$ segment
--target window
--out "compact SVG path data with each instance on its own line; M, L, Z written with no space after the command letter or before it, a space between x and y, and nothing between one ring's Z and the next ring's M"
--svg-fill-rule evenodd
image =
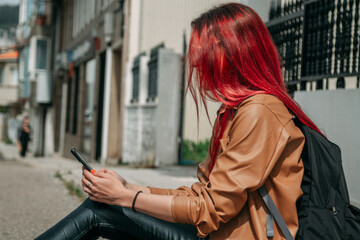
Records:
M153 101L156 99L157 95L157 90L158 66L158 59L159 49L164 48L164 44L162 43L151 50L150 56L150 60L148 64L149 72L148 93L148 97L147 101Z
M149 65L149 75L148 92L148 100L154 99L157 95L157 69L158 63L157 58L155 59L150 60Z
M14 69L11 69L11 83L12 85L16 85L18 82L18 70L16 68L12 68Z
M26 21L30 20L30 19L32 12L33 1L31 0L27 0L26 3L27 3L26 8Z
M1 85L3 85L5 81L5 73L4 68L1 68L0 71L0 81Z
M133 81L133 85L132 98L131 102L138 102L139 98L139 76L140 68L141 67L137 66L132 69L133 76L132 74Z
M37 3L37 14L40 15L44 15L45 13L45 1L43 0L38 0Z
M135 58L133 63L132 74L133 85L132 88L132 97L131 102L137 102L139 101L139 97L140 79L140 58L146 54L144 53L142 53L136 57Z
M47 54L48 44L48 40L40 39L38 39L36 45L36 69L46 70L47 66Z

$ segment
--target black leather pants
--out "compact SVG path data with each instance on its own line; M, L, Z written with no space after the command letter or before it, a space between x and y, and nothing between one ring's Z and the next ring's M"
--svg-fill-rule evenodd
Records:
M126 208L99 203L87 199L80 206L59 222L38 237L37 240L65 240L96 239L100 236L109 239L167 239L171 240L200 239L196 235L196 231L194 227L190 225L166 222L139 212L134 212L130 209Z

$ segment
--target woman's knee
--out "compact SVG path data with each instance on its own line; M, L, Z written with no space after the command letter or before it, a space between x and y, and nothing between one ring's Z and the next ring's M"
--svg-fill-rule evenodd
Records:
M95 232L91 234L95 235L96 226L99 224L99 220L96 215L92 209L93 205L89 199L87 199L77 208L52 227L38 237L37 239L59 239L57 240L64 239L81 239L81 237L88 234L88 232Z

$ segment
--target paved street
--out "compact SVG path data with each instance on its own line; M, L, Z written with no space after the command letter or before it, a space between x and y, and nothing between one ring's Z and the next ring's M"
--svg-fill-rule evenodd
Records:
M80 200L76 197L70 195L63 182L54 176L59 172L63 180L76 188L81 188L81 165L76 160L63 158L59 156L35 158L30 156L19 159L16 146L4 144L0 141L0 152L2 156L0 162L0 240L12 239L33 239L45 230L64 217L76 207L80 204ZM151 169L147 168L132 168L120 166L105 166L108 168L114 170L123 176L130 182L140 184L147 186L153 186L167 188L175 188L184 185L190 186L196 180L196 166L170 166ZM101 168L100 164L90 163L96 169Z
M54 177L54 173L46 170L33 167L17 161L8 161L0 160L0 239L33 239L62 218L80 204L79 198L69 195L67 190L59 179Z

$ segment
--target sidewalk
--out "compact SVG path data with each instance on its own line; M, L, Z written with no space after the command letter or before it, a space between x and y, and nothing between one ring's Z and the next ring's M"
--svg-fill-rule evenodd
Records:
M155 168L132 168L124 166L102 166L96 163L90 163L94 169L99 169L105 167L115 171L125 178L128 182L148 186L164 188L176 188L183 185L188 186L197 181L196 174L197 166L166 166ZM68 159L58 155L55 155L51 157L34 157L30 154L25 158L20 158L17 149L16 145L10 145L0 142L0 152L6 160L11 160L18 161L32 167L50 170L55 175L56 171L60 173L62 177L66 182L71 183L76 187L81 188L81 180L82 176L81 165L76 159Z

